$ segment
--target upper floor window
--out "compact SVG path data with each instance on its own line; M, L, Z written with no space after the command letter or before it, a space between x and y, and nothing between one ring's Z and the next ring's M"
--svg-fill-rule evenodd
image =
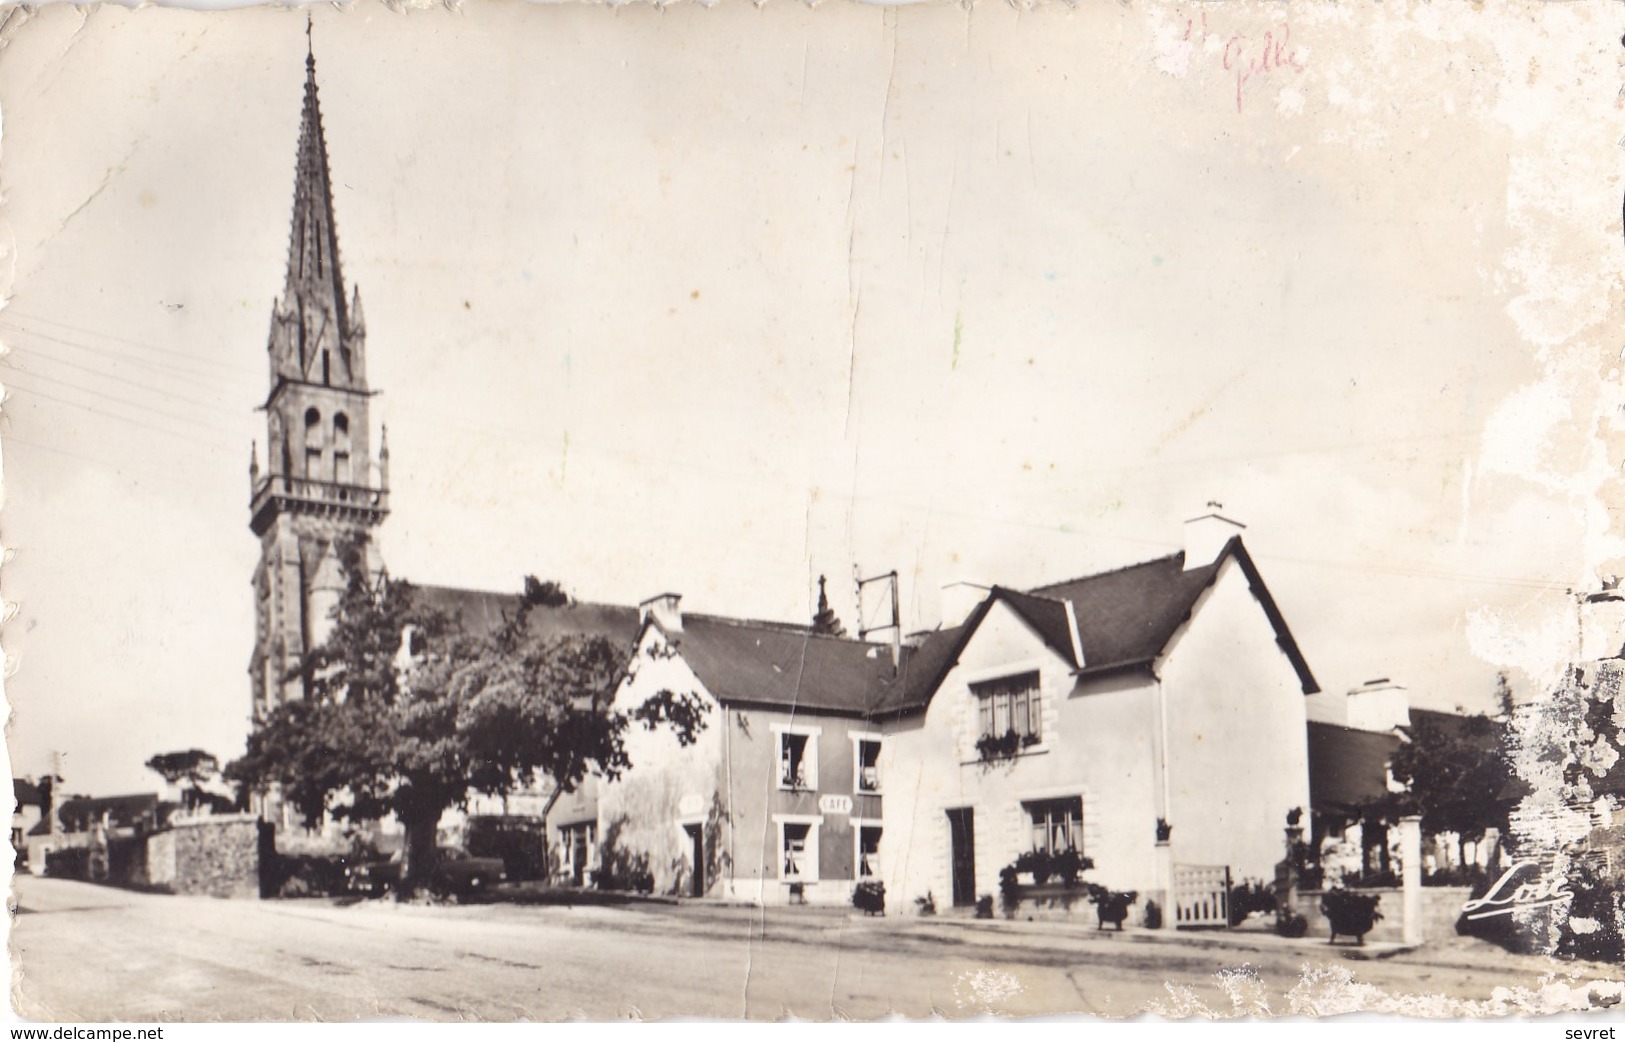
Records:
M349 420L343 412L335 414L333 419L334 439L334 480L339 483L348 484L352 481Z
M778 747L778 779L780 788L788 790L815 790L818 786L817 728L787 728L775 727Z
M1055 855L1069 850L1082 852L1083 844L1082 821L1083 809L1081 796L1030 802L1023 805L1030 818L1032 829L1032 847L1035 851Z
M880 793L879 759L881 747L880 735L854 734L852 738L854 745L854 792L862 794Z
M1038 671L969 685L978 702L979 738L1002 738L1013 732L1024 745L1037 743L1042 738L1042 711Z
M316 481L322 478L321 469L322 447L323 440L320 426L321 418L319 411L314 407L307 409L304 416L305 430L305 477Z

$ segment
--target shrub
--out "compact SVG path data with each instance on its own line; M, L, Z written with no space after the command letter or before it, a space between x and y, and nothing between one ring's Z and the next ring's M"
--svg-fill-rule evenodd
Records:
M852 897L852 902L855 907L869 915L884 915L885 889L883 881L862 881L856 885Z
M1145 905L1144 916L1144 924L1147 929L1161 929L1163 924L1163 914L1156 902L1148 899Z
M1255 912L1264 912L1275 913L1277 909L1277 901L1274 888L1257 879L1248 879L1231 887L1228 897L1229 922L1231 926L1238 926Z
M1307 933L1309 924L1305 917L1295 912L1287 911L1278 917L1276 924L1276 931L1279 936L1295 939L1304 937Z

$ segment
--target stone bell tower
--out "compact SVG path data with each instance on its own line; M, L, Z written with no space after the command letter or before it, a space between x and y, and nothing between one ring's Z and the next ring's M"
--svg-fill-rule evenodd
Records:
M382 569L371 535L388 513L388 448L382 437L375 465L370 442L369 390L365 366L365 327L358 288L347 289L341 272L327 156L319 107L314 55L308 53L286 283L273 305L268 343L270 390L263 407L268 425L263 467L256 447L251 460L251 528L262 546L253 581L256 598L256 641L250 668L255 720L285 701L305 697L308 681L298 669L306 651L320 645L330 627L330 614L346 582L340 556L350 544L361 548L369 577Z

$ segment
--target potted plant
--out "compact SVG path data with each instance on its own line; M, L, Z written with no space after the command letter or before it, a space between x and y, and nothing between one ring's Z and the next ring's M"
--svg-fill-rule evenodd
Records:
M1334 943L1339 935L1355 937L1357 944L1363 945L1363 938L1383 916L1378 910L1381 895L1360 893L1341 888L1335 888L1326 891L1322 896L1320 908L1327 919L1331 930L1330 943Z
M1018 855L1013 866L1018 873L1028 873L1032 876L1034 884L1041 886L1047 882L1052 872L1052 865L1050 857L1046 851L1030 850Z
M885 889L883 881L867 880L858 883L853 891L852 904L867 915L884 915Z
M1022 737L1012 729L1001 735L987 734L981 736L975 743L979 759L985 763L992 763L1001 760L1013 759L1022 746Z
M1121 932L1123 922L1127 917L1129 909L1138 899L1138 893L1134 891L1122 892L1110 890L1103 886L1092 884L1089 887L1089 899L1096 906L1099 924L1097 929L1103 930L1108 922L1113 924L1117 931Z
M1060 877L1063 884L1069 889L1075 886L1081 873L1094 867L1093 860L1078 854L1076 850L1069 849L1053 856L1052 865L1054 873Z

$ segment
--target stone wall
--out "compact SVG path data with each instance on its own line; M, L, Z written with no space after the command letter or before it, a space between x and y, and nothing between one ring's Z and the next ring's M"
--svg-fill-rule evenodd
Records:
M147 861L150 884L164 886L176 893L231 898L258 898L260 894L260 849L258 820L250 815L228 815L176 821L170 830L147 837Z
M1456 936L1456 923L1471 892L1468 887L1422 887L1422 941L1436 942ZM1366 937L1367 941L1396 943L1403 941L1403 891L1397 888L1362 888L1357 892L1379 895L1381 899L1378 910L1383 916ZM1294 908L1309 921L1309 937L1328 937L1330 928L1320 909L1321 891L1299 891L1294 896Z

